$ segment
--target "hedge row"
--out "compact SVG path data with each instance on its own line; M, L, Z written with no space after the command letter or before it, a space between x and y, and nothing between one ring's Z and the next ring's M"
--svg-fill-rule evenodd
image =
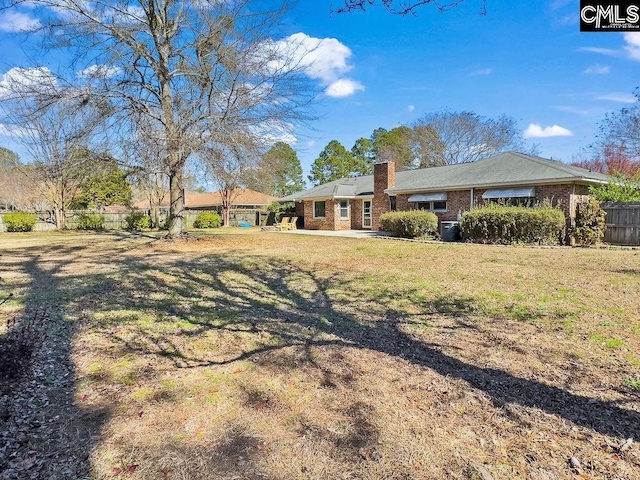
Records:
M562 233L566 225L566 219L564 214L561 210L553 208L531 208L512 206L489 205L466 212L461 216L460 227L464 237L475 242L486 243L513 244L517 243L550 245L560 243Z
M105 218L103 215L95 214L89 214L83 213L78 215L77 220L77 230L102 230L104 227Z
M209 212L202 212L197 215L193 225L196 228L219 228L222 224L222 218L217 213Z
M433 235L437 232L438 224L438 218L434 213L420 210L396 212L386 213L381 215L380 220L381 226L383 230L393 236L404 238L414 238L423 237L427 235Z
M17 212L15 213L8 213L3 216L3 221L8 232L29 232L33 230L37 220L37 216L34 214L23 212Z

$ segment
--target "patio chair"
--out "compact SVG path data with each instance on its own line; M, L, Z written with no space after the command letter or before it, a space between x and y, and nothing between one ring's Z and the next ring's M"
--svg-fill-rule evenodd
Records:
M287 230L296 230L297 228L297 223L298 217L294 217L296 216L289 218L289 222L287 225Z
M275 225L277 231L282 231L290 229L288 228L290 217L283 217L279 223L274 224L274 227Z

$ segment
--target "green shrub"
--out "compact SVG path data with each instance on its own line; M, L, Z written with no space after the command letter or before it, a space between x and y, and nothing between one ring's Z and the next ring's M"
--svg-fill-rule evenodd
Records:
M581 202L577 205L576 218L576 222L573 234L578 244L583 245L593 245L598 243L604 236L606 212L601 208L598 200L593 197L588 197L585 201Z
M25 212L17 212L13 213L4 214L3 221L8 232L28 232L32 231L37 220L37 215Z
M640 202L640 178L633 179L629 179L622 177L612 177L607 184L590 187L590 192L599 202Z
M90 214L80 213L77 218L77 230L99 230L103 229L104 225L105 217L101 215L97 214Z
M222 224L222 218L217 213L209 212L200 212L197 216L193 224L194 228L219 228Z
M434 213L420 210L412 210L414 211L396 212L381 214L380 221L382 229L393 236L404 238L415 238L422 237L429 234L433 235L437 232L438 222L438 218Z
M474 209L463 214L460 223L460 227L464 237L476 242L508 244L520 243L529 244L558 244L566 224L565 214L559 209L545 207L539 208L530 208L513 206L503 206L492 204L484 207Z
M127 230L138 231L145 229L150 228L151 224L151 218L150 216L138 211L133 211L125 216L125 221L127 226Z

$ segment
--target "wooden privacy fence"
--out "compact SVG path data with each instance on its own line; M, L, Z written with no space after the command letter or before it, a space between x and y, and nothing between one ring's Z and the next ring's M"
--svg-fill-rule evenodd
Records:
M606 228L604 242L617 245L640 245L640 202L626 203L604 203L601 205L606 214Z

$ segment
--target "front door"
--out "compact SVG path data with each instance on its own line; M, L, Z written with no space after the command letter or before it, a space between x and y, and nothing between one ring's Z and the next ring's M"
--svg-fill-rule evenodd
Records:
M363 214L362 225L364 229L372 229L372 200L363 200L363 206L362 210Z

